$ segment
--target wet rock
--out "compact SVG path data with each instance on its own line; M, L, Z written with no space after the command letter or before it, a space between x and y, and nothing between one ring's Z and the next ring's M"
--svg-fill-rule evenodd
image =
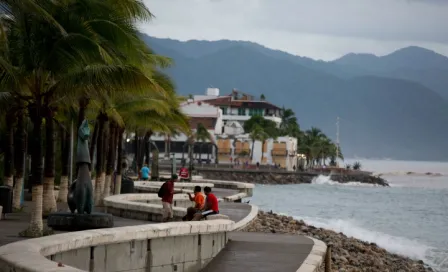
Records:
M337 271L356 272L360 271L373 272L396 272L400 271L413 272L421 272L434 271L420 260L413 260L409 258L388 252L374 243L369 243L332 231L307 225L301 220L296 220L291 217L283 216L271 212L269 213L260 211L257 219L242 231L253 232L282 233L300 234L309 236L323 241L327 244L332 244L332 271ZM322 266L320 271L324 271Z
M308 173L290 172L274 173L251 171L246 171L212 170L198 169L199 173L205 178L219 180L240 181L244 181L249 183L262 184L308 184L312 182L314 176ZM354 173L350 174L336 174L331 176L331 180L342 183L354 182L358 182L382 186L389 186L386 180L378 176L373 176L366 174L359 174Z

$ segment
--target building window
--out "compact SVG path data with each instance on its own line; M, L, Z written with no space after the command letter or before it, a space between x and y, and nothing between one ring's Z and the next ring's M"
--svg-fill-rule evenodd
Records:
M263 114L264 110L262 109L249 109L249 115L252 116L263 116Z
M227 115L227 108L223 107L221 107L222 113L223 115Z
M246 114L246 109L244 108L238 108L238 115L241 116L245 116Z

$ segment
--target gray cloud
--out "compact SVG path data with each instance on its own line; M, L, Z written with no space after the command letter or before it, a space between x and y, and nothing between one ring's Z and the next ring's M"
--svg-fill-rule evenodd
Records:
M448 33L444 29L448 22L448 0L286 0L144 0L157 17L152 24L142 26L143 31L151 35L184 39L206 39L213 40L226 38L231 39L251 40L278 49L286 50L293 53L326 59L331 59L349 52L370 52L378 54L384 54L408 45L419 45L448 54Z

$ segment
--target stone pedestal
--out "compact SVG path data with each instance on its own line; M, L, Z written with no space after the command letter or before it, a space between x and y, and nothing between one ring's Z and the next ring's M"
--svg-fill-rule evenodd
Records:
M111 214L101 213L83 214L79 214L67 212L57 212L49 215L47 221L47 226L55 230L70 231L78 231L91 229L108 228L113 228L114 224L113 216Z

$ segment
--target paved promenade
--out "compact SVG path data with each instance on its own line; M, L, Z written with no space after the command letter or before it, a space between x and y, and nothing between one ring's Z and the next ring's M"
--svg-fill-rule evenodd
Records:
M234 232L229 235L229 241L225 248L210 262L202 272L273 272L277 271L288 272L296 272L311 251L314 243L311 239L297 235L287 235L241 232Z
M294 272L298 270L301 265L310 253L314 243L311 239L302 236L294 235L273 234L241 232L234 232L229 234L229 242L226 246L202 271L211 272L272 272L276 271L289 272ZM27 228L30 218L30 212L31 202L26 202L23 212L18 213L8 214L6 220L0 221L0 246L26 238L19 237L17 233ZM246 217L251 211L251 205L244 203L220 202L220 213L229 216L230 219L236 222L240 221ZM115 227L149 224L154 224L155 222L127 219L114 216L114 223ZM213 188L212 190L217 197L221 198L235 194L235 190L227 189ZM68 206L59 204L58 211L66 211ZM96 208L95 211L101 211L101 209Z
M24 203L24 207L23 211L15 213L7 214L6 219L0 220L0 246L21 240L28 239L23 237L17 236L19 232L27 228L29 224L31 213L30 215L31 207L32 203L28 201ZM114 216L114 226L119 227L137 225L149 224L153 224L156 222L153 222L123 218ZM67 211L69 207L65 204L58 203L58 211ZM60 233L65 233L62 231L55 231L55 234ZM95 208L94 211L101 211L101 209ZM44 220L44 225L46 222Z

